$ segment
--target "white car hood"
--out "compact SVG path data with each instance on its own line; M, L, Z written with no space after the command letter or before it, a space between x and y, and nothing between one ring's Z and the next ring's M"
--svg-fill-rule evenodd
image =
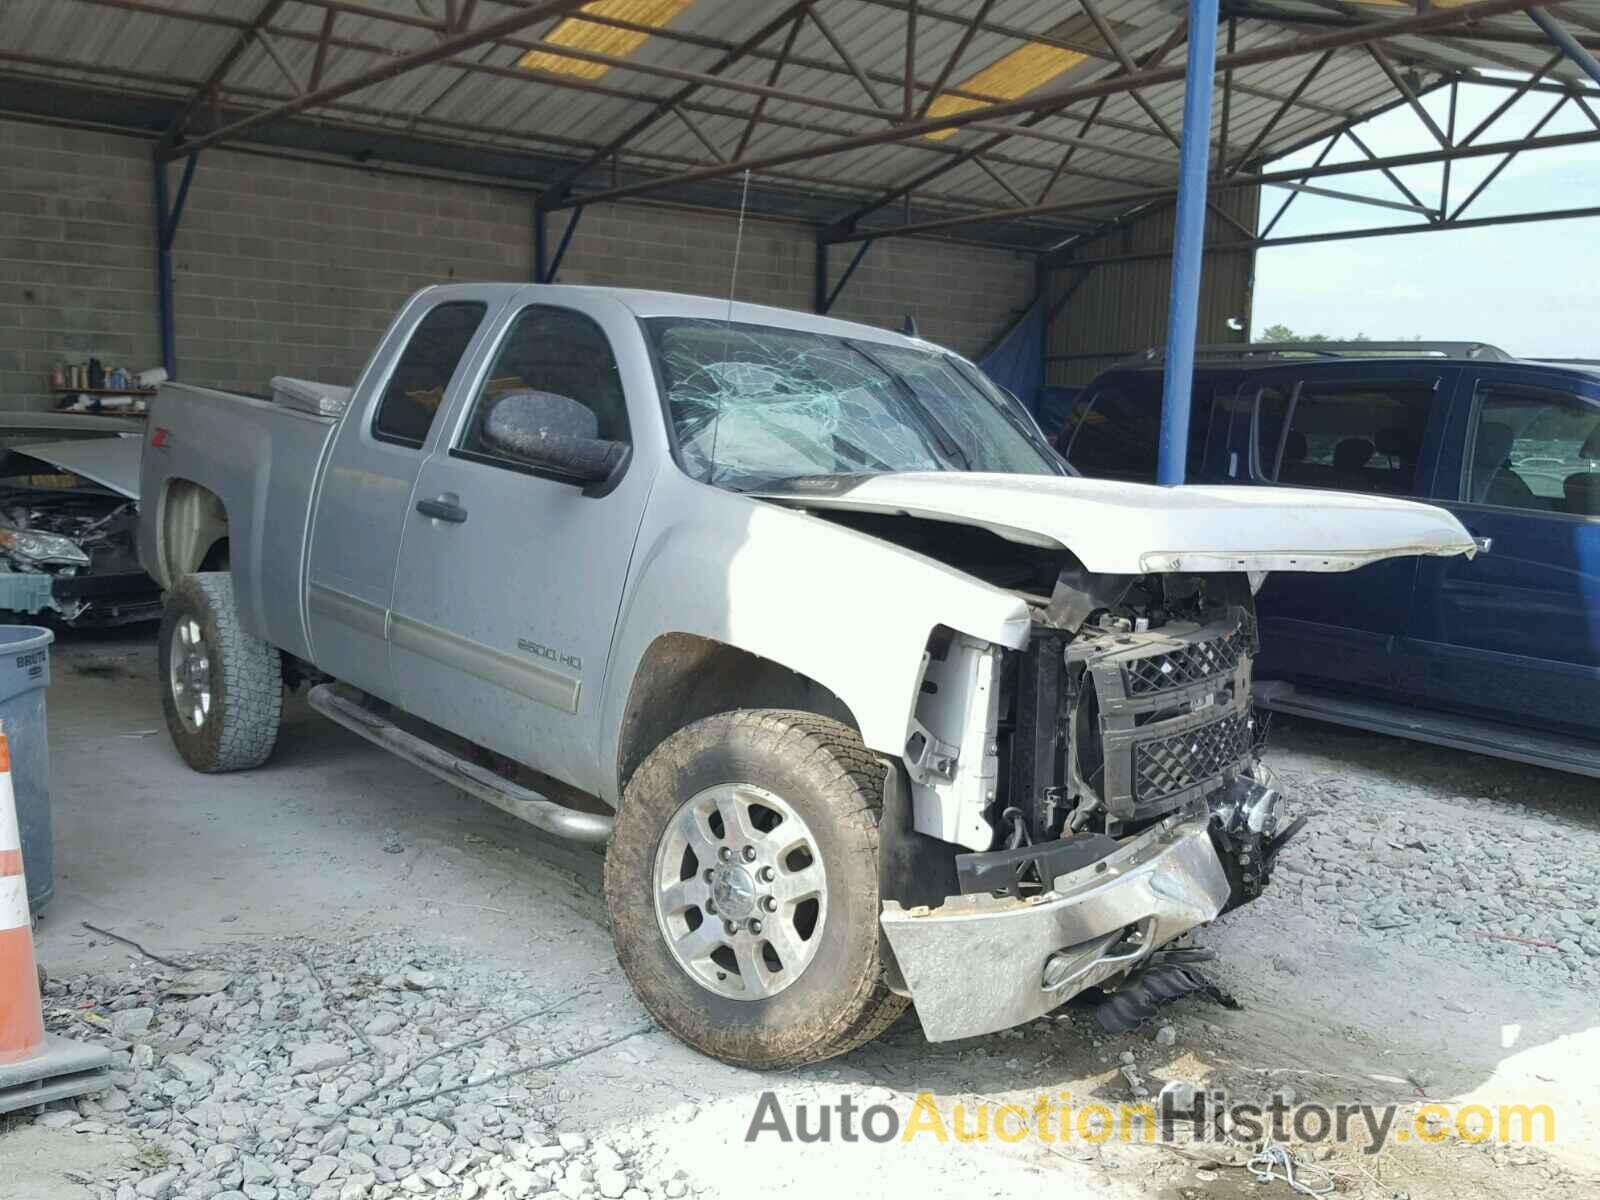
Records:
M976 526L1021 544L1068 549L1091 571L1112 574L1233 571L1345 571L1394 556L1475 554L1474 540L1453 515L1438 507L1389 497L1281 487L1191 485L1174 488L1072 477L946 472L918 472L828 479L800 479L753 495L794 507L898 514Z

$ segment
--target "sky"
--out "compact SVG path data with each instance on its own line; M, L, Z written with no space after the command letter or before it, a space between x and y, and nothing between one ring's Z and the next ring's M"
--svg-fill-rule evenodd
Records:
M1482 341L1526 357L1600 357L1600 217L1262 249L1257 253L1252 337L1270 325L1285 324L1299 334ZM1600 143L1518 155L1463 214L1473 217L1600 205ZM1418 215L1300 193L1273 231L1273 237L1424 222ZM1425 151L1438 146L1414 112L1403 106L1356 128L1360 137L1379 156ZM1562 98L1548 93L1529 93L1476 140L1480 143L1511 141L1523 136ZM1463 137L1510 94L1498 86L1462 85L1458 102L1456 134ZM1315 179L1317 185L1404 203L1403 195L1378 173ZM1459 161L1452 168L1450 207L1458 206L1502 159L1497 156ZM1438 204L1442 168L1424 165L1395 172L1424 204ZM1541 136L1595 129L1580 107L1569 101L1540 131ZM1293 192L1263 188L1261 221L1264 225ZM1449 112L1447 90L1426 96L1423 104L1443 129ZM1269 170L1309 165L1325 142L1269 165ZM1325 162L1355 161L1361 153L1345 138Z

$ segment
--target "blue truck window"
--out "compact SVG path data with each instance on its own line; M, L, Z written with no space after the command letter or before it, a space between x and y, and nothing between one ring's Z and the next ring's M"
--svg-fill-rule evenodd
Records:
M1258 400L1256 425L1261 471L1268 480L1294 486L1401 495L1415 495L1417 469L1435 390L1435 380L1426 382L1305 384L1288 396L1276 388L1264 388Z
M1600 517L1600 402L1569 393L1506 385L1484 384L1477 390L1468 452L1464 460L1463 500L1502 507Z
M485 314L487 306L480 302L449 302L435 307L416 325L388 381L373 422L372 435L380 440L414 448L422 447L443 401L450 381Z
M1104 383L1076 403L1058 439L1058 449L1071 465L1088 476L1152 483L1156 477L1161 408L1162 377L1157 371ZM1193 478L1202 468L1210 418L1212 388L1196 383L1192 393L1187 472Z
M592 319L574 310L532 305L517 314L476 397L459 446L469 453L495 457L481 440L482 421L498 399L513 392L539 391L557 394L579 402L596 414L599 439L624 442L628 440L627 410L618 365L607 336Z

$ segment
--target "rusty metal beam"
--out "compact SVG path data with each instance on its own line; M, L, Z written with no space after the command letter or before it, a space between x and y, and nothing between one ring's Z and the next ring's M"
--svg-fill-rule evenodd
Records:
M1288 211L1301 193L1292 189L1279 208L1258 235L1263 238L1267 237ZM1337 144L1349 131L1346 129L1337 131L1333 134L1311 164L1312 171L1320 167Z
M921 119L812 146L608 189L586 196L585 200L615 200L648 193L666 187L702 182L749 170L757 171L890 143L903 142L946 129L958 129L981 120L1031 113L1045 114L1060 111L1077 101L1126 92L1131 88L1182 80L1185 68L1178 64L1047 91L980 109ZM1364 26L1299 37L1217 58L1218 69L1250 66L1412 34L1448 29L1473 20L1532 7L1536 0L1479 0L1456 9L1431 10L1421 15L1375 20Z
M675 106L670 110L689 131L705 148L714 162L724 162L728 159L696 122L680 108Z
M1113 29L1100 12L1094 0L1079 0L1079 4L1092 23L1119 65L1124 74L1133 74L1139 69L1123 46ZM1165 121L1139 89L1131 89L1127 94L1141 109L1160 133L1176 147L1180 144L1178 136L1169 123Z
M764 24L744 41L726 51L698 80L690 81L670 97L656 104L652 111L637 120L583 162L577 165L552 184L550 199L560 200L568 195L574 183L596 165L617 154L669 112L684 103L704 84L718 82L716 77L737 63L789 22L803 20L810 0L799 0ZM769 86L758 89L758 98L794 99L794 95ZM752 115L752 121L760 116L759 108ZM855 109L865 115L875 115L867 111Z
M1035 114L1024 121L1021 127L1006 127L995 137L959 153L957 158L924 171L912 178L882 193L870 203L857 208L835 223L833 231L852 227L866 216L890 204L943 174L955 169L977 154L989 154L1016 132L1035 133L1032 128L1054 114ZM1059 135L1051 137L1073 148L1087 148L1107 153L1154 161L1165 167L1171 160L1085 142L1084 135L1099 117L1109 95L1097 99L1090 118L1080 130L1076 139ZM1145 66L1157 63L1185 38L1186 22L1180 22L1160 46L1145 57ZM1071 155L1071 150L1057 163L1046 191L1066 171ZM996 127L990 121L974 121L968 126L976 130L994 131Z
M1413 206L1422 211L1431 211L1401 179L1389 167L1382 165L1378 155L1374 153L1353 129L1346 129L1345 133L1356 147ZM1446 158L1444 162L1444 170L1448 172L1452 159ZM1444 216L1440 211L1439 216Z
M1035 204L1043 204L1082 143L1069 146L1058 161L1036 199ZM1080 139L1091 130L1110 97L1102 96L1095 101L1088 115L1081 125L1079 132Z
M1534 87L1557 65L1564 60L1564 55L1559 50L1541 66L1539 70L1520 83L1504 101L1462 139L1462 144L1471 144L1496 121Z
M887 107L867 76L862 70L849 48L838 36L817 10L814 3L808 3L805 8L805 13L831 46L840 59L850 71L863 91L874 106L887 112Z
M803 11L795 16L786 35L781 52L774 61L766 82L768 87L776 87L805 19ZM734 152L734 157L742 157L757 126L764 115L768 97L758 97L747 123Z
M916 88L915 66L917 42L918 0L910 0L907 8L905 42L905 62L903 83L902 120L908 121L914 117Z
M1512 150L1506 154L1472 191L1449 215L1447 220L1458 220L1465 211L1493 182L1517 156L1520 150ZM1555 117L1568 102L1569 97L1561 97L1545 114L1524 137L1527 142L1535 139L1546 124Z
M289 84L294 94L303 94L306 90L294 73L270 36L264 29L258 28L255 34L256 40Z
M996 0L982 0L980 7L975 11L940 72L934 84L928 91L916 114L918 119L924 118L939 95L943 93L945 87L983 21Z
M1441 146L1448 148L1449 143L1444 133L1423 106L1415 92L1401 75L1388 55L1378 43L1369 43L1366 47L1367 51L1429 132Z
M981 155L975 155L972 161L981 171L1020 205L1026 206L1030 203L1020 192L1001 176L985 161Z
M192 117L215 91L253 42L256 33L274 18L287 0L265 0L255 17L242 25L236 39L214 65L203 82L191 94L183 109L167 129L161 141L162 148L170 146L180 137Z
M1322 54L1313 65L1302 77L1291 94L1262 126L1246 150L1240 155L1231 168L1224 164L1223 173L1225 177L1235 176L1250 162L1292 106L1295 99L1306 90L1336 53L1331 49Z
M332 39L334 27L338 14L335 10L326 8L318 37L312 69L309 81L309 89L315 91L321 86L326 64L328 50Z
M1124 209L1140 204L1171 200L1177 194L1173 186L1141 192L1118 194L931 220L908 225L858 231L832 236L828 240L840 242L879 237L937 232L974 223L1000 222L1052 215L1057 213L1103 209ZM1393 156L1379 161L1384 166L1395 168L1435 164L1451 159L1457 160L1579 145L1600 144L1600 131L1586 131L1538 138ZM1365 160L1324 165L1313 170L1307 168L1248 175L1213 184L1212 192L1372 171L1378 166Z
M508 35L549 17L563 15L581 5L585 0L546 0L532 8L520 11L471 31L443 38L434 45L361 72L339 84L327 85L270 109L246 117L185 143L179 152L169 145L157 152L160 157L167 159L199 150L239 136L259 126L342 98L363 89ZM268 0L275 11L281 0Z

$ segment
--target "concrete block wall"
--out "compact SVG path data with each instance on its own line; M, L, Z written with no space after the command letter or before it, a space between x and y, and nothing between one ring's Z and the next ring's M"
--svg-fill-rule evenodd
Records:
M174 249L178 359L182 379L215 386L261 392L275 373L350 383L399 302L429 283L469 280L527 280L533 257L529 195L507 190L215 149L202 155ZM48 408L47 377L53 363L98 357L107 365L160 365L149 141L0 119L0 408ZM1015 254L929 242L887 241L872 248L833 309L836 316L895 328L913 312L924 335L972 355L981 352L1030 301L1034 280L1031 260ZM731 217L644 205L607 205L585 212L562 267L561 281L727 294L737 225ZM738 282L739 299L809 310L812 303L812 231L789 223L751 221L745 227ZM830 256L835 281L854 247L836 247ZM552 251L564 225L552 220Z

